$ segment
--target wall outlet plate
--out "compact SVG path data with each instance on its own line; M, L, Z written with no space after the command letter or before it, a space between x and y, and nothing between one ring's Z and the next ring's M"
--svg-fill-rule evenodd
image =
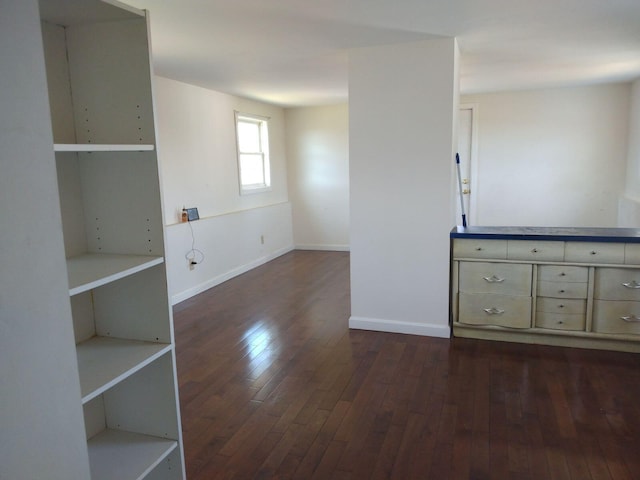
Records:
M186 208L187 215L188 221L200 220L199 219L198 209L194 207L195 208Z

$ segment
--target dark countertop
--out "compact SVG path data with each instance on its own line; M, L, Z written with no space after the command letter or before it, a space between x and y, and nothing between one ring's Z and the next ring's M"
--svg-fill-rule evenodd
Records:
M581 228L559 227L492 227L472 226L466 227L458 226L451 229L450 238L498 239L517 240L542 240L565 241L600 242L623 243L640 243L640 229L630 228Z

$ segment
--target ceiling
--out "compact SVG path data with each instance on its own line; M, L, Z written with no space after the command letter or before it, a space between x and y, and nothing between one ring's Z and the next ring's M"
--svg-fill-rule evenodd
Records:
M159 75L227 93L285 106L307 106L345 102L347 98L349 49L422 40L440 36L456 36L460 50L460 86L462 93L470 93L626 81L640 77L640 0L123 0L127 4L150 11L154 67Z

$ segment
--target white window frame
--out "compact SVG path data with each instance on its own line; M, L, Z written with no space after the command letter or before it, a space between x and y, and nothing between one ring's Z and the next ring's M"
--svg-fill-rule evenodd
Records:
M271 182L269 152L269 148L268 127L269 117L265 117L251 114L246 114L235 110L236 145L237 149L238 181L241 194L248 194L264 192L271 190ZM256 155L261 157L263 176L263 182L251 184L244 184L242 180L242 155ZM239 130L238 126L240 122L253 123L259 126L259 151L245 152L240 150L240 145Z

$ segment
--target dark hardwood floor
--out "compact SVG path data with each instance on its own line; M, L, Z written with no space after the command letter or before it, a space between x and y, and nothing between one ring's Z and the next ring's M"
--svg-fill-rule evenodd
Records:
M640 479L640 355L460 339L440 339L347 329L349 310L349 253L295 251L175 306L177 358L187 473L189 480L298 478L303 479L522 479L623 480Z

